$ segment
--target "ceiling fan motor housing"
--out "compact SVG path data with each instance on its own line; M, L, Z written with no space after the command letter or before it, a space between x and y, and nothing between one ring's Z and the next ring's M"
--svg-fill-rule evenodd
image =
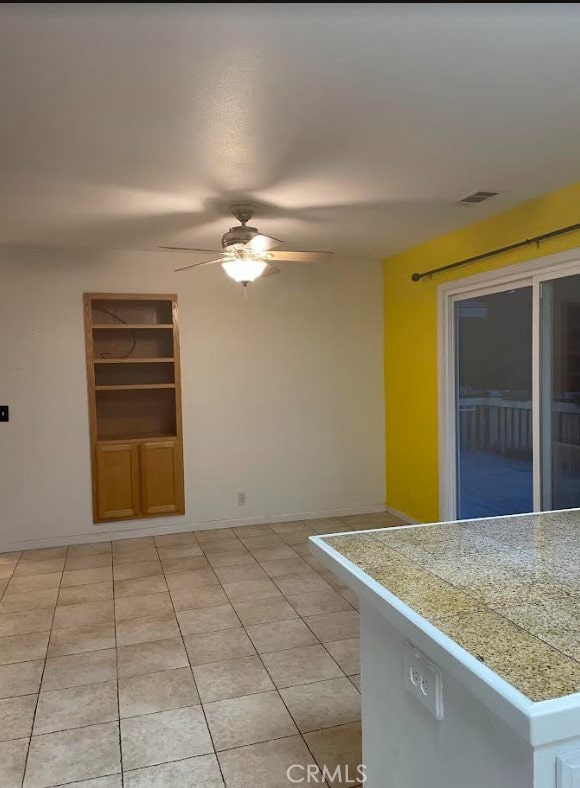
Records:
M252 240L255 236L259 234L257 228L244 225L231 227L222 237L222 245L224 249L226 249L237 244L245 244Z
M230 206L230 211L241 224L230 228L222 237L222 245L224 249L240 244L245 244L252 240L256 235L259 235L257 228L246 226L248 221L251 219L255 211L255 206L250 203L238 203Z

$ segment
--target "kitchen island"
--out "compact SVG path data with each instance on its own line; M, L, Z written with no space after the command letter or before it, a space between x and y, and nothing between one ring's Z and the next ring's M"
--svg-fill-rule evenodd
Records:
M575 510L417 526L412 526L312 537L311 551L359 595L361 615L363 758L367 768L367 788L580 788L580 512Z

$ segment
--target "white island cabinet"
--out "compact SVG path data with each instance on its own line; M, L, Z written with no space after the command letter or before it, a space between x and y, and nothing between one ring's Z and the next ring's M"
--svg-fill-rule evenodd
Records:
M580 788L580 514L577 510L473 521L393 528L310 538L312 552L359 595L361 622L363 758L367 771L366 788Z

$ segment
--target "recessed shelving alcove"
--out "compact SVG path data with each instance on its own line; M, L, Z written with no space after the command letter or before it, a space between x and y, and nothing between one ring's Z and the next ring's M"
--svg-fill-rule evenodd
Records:
M181 419L180 367L177 298L171 295L84 294L86 348L93 477L93 506L95 522L184 513Z

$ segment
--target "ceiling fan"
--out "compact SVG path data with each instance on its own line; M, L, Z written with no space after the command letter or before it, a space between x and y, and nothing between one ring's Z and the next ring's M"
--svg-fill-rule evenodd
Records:
M278 274L281 270L272 263L277 262L304 263L332 262L332 252L324 251L273 251L284 242L278 239L260 233L257 228L247 225L256 211L256 207L248 202L230 206L230 211L239 222L239 226L231 227L222 237L222 251L170 246L161 246L157 248L175 251L196 252L210 252L221 256L217 258L174 269L179 272L203 266L220 263L228 276L245 287L260 277Z

